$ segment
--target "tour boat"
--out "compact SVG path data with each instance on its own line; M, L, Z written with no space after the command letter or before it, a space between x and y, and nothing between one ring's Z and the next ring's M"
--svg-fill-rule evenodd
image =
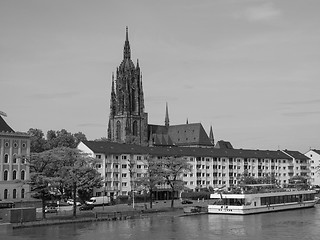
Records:
M316 191L314 190L303 190L279 188L274 188L269 184L252 184L242 186L241 190L237 192L222 192L214 193L210 195L211 202L208 206L208 213L215 214L237 214L242 215L277 211L295 209L313 207L317 201L315 197Z

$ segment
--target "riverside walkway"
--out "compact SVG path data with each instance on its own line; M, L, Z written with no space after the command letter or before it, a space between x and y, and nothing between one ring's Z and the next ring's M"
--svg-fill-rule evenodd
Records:
M149 203L138 203L134 206L126 204L121 204L110 206L102 206L96 207L90 211L80 211L77 207L77 216L73 217L72 212L72 206L62 207L59 209L58 213L46 213L46 219L42 219L41 216L42 216L41 212L37 211L37 221L17 223L12 223L11 226L13 229L18 228L22 228L31 227L52 225L74 223L86 222L105 221L110 221L123 220L137 218L146 217L150 214L154 214L166 212L171 212L174 214L179 215L183 214L183 208L187 206L207 206L208 202L204 201L193 201L193 204L182 204L180 200L175 200L173 209L171 206L171 201L170 200L166 201L155 201L151 209Z

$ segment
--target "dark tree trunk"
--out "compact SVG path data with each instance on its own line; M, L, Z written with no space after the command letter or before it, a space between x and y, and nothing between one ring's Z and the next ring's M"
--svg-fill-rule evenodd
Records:
M45 206L46 208L46 201L44 196L42 196L42 218L45 219L46 219Z
M152 198L153 192L151 188L150 191L149 196L150 194L149 198L150 196L150 208L152 208Z
M171 208L175 207L174 206L174 189L172 189L171 196Z
M73 185L73 217L76 217L76 209L77 205L75 204L77 204L76 197L76 191L77 193L76 189L77 191L76 182L74 182Z

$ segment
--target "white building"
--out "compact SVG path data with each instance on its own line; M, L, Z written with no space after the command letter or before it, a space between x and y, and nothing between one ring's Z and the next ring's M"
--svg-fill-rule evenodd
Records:
M107 195L113 196L122 195L126 195L131 191L129 163L133 163L133 178L141 176L146 170L147 166L145 160L148 155L159 159L163 157L172 156L182 158L189 162L192 166L192 171L181 176L187 188L196 191L202 188L230 187L237 184L238 177L245 172L250 176L257 178L274 176L279 184L283 185L289 183L289 179L296 175L308 176L308 168L307 157L296 151L280 151L258 150L205 148L185 147L144 147L136 145L97 141L84 141L79 144L78 148L83 151L90 154L97 159L96 163L96 167L103 177L105 184L104 188L96 189L94 194L98 195L102 195L105 189Z
M310 182L312 185L316 185L320 186L320 173L319 169L320 165L320 150L312 149L309 150L309 151L305 153L305 157L306 155L310 160L310 172L311 170L310 177L311 177Z
M6 200L19 201L26 200L30 198L30 186L26 182L29 178L29 174L30 172L29 167L24 159L19 156L30 154L30 137L28 134L15 132L4 120L0 115L0 200Z

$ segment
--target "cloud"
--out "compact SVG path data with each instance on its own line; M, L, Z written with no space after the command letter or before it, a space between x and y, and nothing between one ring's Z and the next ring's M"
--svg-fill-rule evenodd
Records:
M276 19L276 18L280 17L281 13L281 11L275 7L272 3L263 3L263 4L256 6L247 7L242 13L238 14L237 13L237 17L241 17L244 18L249 21L253 21L264 22Z
M77 125L79 127L106 127L106 124L92 123L82 123Z
M291 117L303 117L312 115L316 115L320 114L320 111L307 111L305 112L295 112L287 113L283 113L284 116Z
M79 92L73 91L68 91L70 92L53 93L39 93L31 95L32 98L43 99L51 99L60 98L58 99L65 98L69 98L79 94Z
M284 102L281 104L292 105L304 105L313 104L320 103L320 99L314 99L310 100L308 100L296 101Z

